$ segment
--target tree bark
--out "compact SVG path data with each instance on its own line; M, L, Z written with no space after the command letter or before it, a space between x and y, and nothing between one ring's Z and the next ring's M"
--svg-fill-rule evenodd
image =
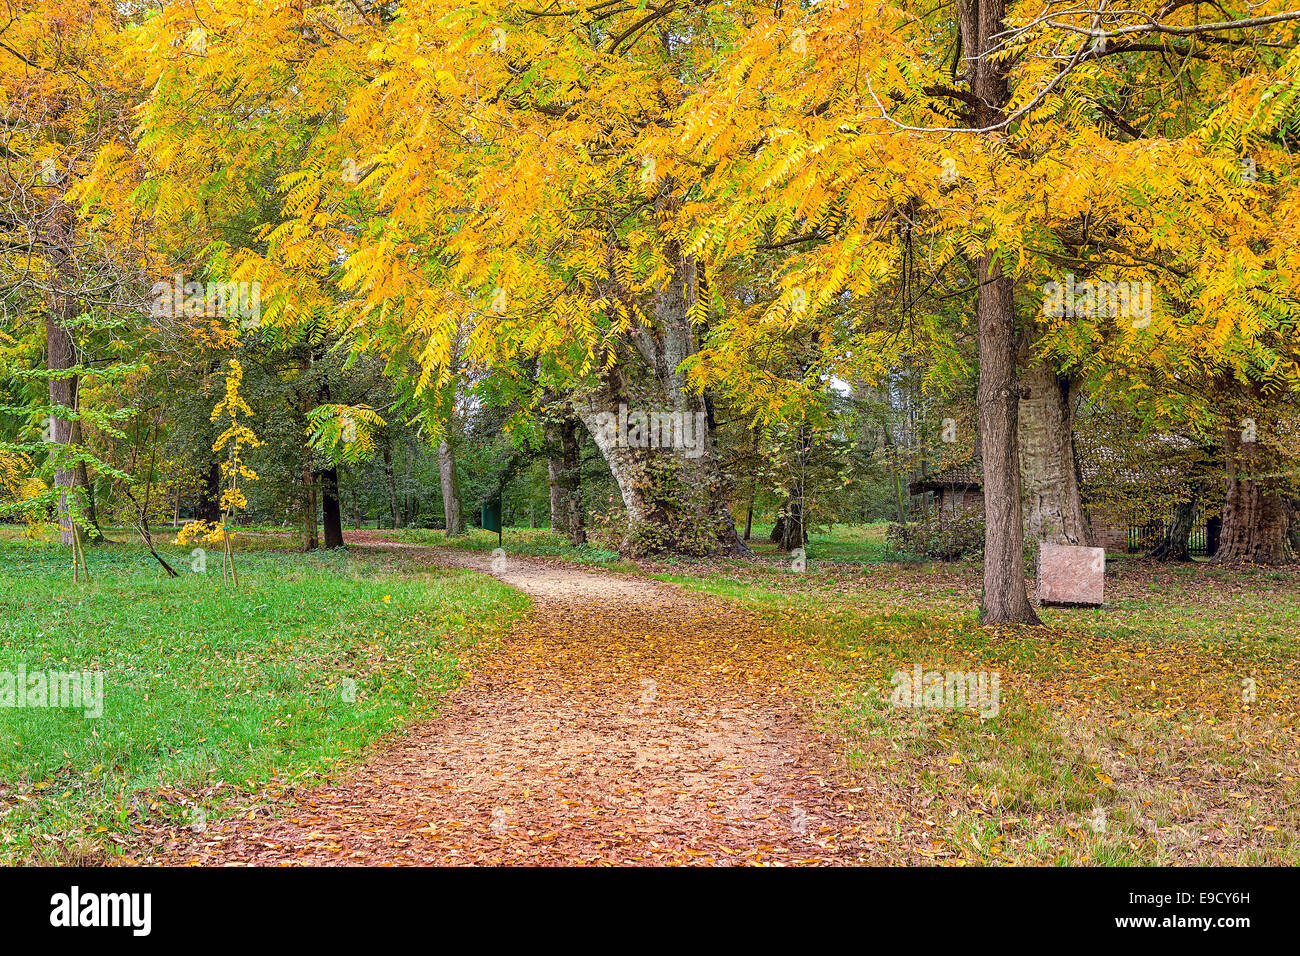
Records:
M69 330L78 313L78 304L71 291L76 279L75 268L71 254L74 239L75 219L72 207L61 195L52 205L48 240L51 250L53 286L46 321L47 347L47 370L52 373L63 373L49 378L48 389L50 403L75 411L77 404L77 376L67 371L77 366L75 343ZM59 489L58 516L61 544L78 546L84 536L71 518L79 487L79 468L57 468L54 477L55 487ZM50 424L50 439L56 445L67 447L74 444L74 419L53 415Z
M558 533L567 533L569 524L568 515L566 510L569 498L564 492L563 485L563 461L557 457L552 457L547 460L550 507L551 530ZM555 445L559 445L558 429L554 429Z
M455 457L454 438L450 433L446 439L439 443L438 454L440 479L445 521L445 533L448 537L465 533L465 526Z
M1251 564L1272 565L1285 563L1287 559L1286 516L1282 495L1259 480L1258 476L1264 473L1266 452L1260 441L1243 441L1241 432L1234 422L1225 428L1224 449L1227 466L1226 491L1222 522L1217 549L1212 560L1217 564Z
M561 511L566 520L565 532L571 546L575 547L586 543L585 513L581 493L581 462L576 419L567 415L560 427L561 455L560 485L563 498Z
M1186 498L1176 504L1161 541L1149 552L1148 557L1155 560L1188 562L1192 560L1190 549L1190 536L1199 510L1202 491L1201 485L1193 485L1189 490Z
M320 471L324 548L335 549L345 547L342 531L338 473L337 467L331 467Z
M696 351L695 332L690 315L700 280L695 259L684 254L675 240L665 242L664 254L673 271L656 291L651 305L654 327L634 323L630 341L637 354L622 357L594 389L573 399L576 414L590 431L619 488L627 516L627 528L621 550L632 555L659 553L711 554L720 552L749 553L738 537L726 499L726 487L714 450L712 413L706 398L688 390L680 365ZM666 183L656 204L657 214L670 219L677 203L669 194L671 184ZM629 415L659 415L634 441ZM672 422L670 441L663 441L663 422Z
M1076 388L1069 376L1060 376L1045 362L1035 359L1028 349L1021 349L1028 366L1021 380L1018 429L1026 534L1031 539L1065 545L1091 545L1091 535L1083 511L1073 437Z
M985 624L1041 624L1027 596L1024 566L1024 538L1018 443L1019 386L1017 381L1014 298L1012 282L1003 274L1000 262L990 253L979 262L977 304L980 361L978 395L985 506L984 586L981 604L981 622Z
M978 261L976 306L979 334L978 416L984 476L985 518L984 582L980 618L983 624L1041 624L1027 596L1023 553L1024 543L1018 439L1019 392L1013 282L1003 274L1001 262L991 250ZM973 120L978 128L986 129L997 125L1009 100L1007 74L1010 61L993 59L1003 29L1004 0L958 0L957 11L967 77L975 100ZM982 135L998 137L995 131Z
M398 501L395 478L395 471L392 456L392 447L385 445L383 454L384 469L389 492L390 506L390 514L393 528L397 529L399 516L398 511Z

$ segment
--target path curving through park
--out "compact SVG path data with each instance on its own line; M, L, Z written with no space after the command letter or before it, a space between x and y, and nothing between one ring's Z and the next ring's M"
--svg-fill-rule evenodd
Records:
M534 604L525 621L478 662L438 716L396 735L338 786L304 794L278 818L269 813L215 823L201 834L173 834L156 847L152 862L207 865L674 864L835 864L892 862L893 817L870 787L836 783L830 748L809 727L795 688L811 668L804 649L772 633L734 604L643 579L590 572L550 562L510 558L494 573L490 554L382 542L361 532L352 543L408 551L411 558L487 572L530 595Z

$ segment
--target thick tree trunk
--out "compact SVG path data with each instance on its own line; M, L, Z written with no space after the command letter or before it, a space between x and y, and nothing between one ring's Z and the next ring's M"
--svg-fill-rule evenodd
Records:
M344 548L341 521L341 506L339 496L338 468L332 467L320 471L324 548L329 549Z
M680 365L696 351L695 332L690 314L700 281L695 260L684 254L676 241L667 242L663 252L673 271L656 291L649 311L654 317L653 327L634 323L631 339L639 356L624 356L593 391L574 399L575 412L591 432L617 484L626 510L628 526L621 550L631 554L675 552L701 554L724 552L749 553L740 541L726 499L726 488L714 449L712 413L705 397L688 391ZM664 183L655 210L666 219L676 214L669 181Z
M577 414L590 431L617 484L629 522L620 550L633 555L660 553L711 554L725 551L744 552L725 502L724 482L717 466L703 400L680 391L661 396L657 401L641 389L627 396L607 384L578 407ZM656 446L647 446L649 432L662 436L665 431L686 436L680 441L656 439Z
M1091 536L1083 511L1073 437L1076 389L1068 376L1058 376L1050 366L1023 349L1022 354L1028 366L1021 378L1018 431L1026 534L1029 538L1056 544L1091 545Z
M445 522L445 532L448 537L465 533L465 526L457 472L453 437L448 434L448 439L439 443L438 452L439 470Z
M1019 385L1017 379L1013 283L1002 273L1000 262L988 254L979 262L977 304L980 358L978 395L985 506L984 588L981 605L982 624L1041 624L1027 596L1024 568L1024 540L1018 444Z
M1264 460L1266 453L1259 441L1243 441L1240 429L1234 424L1225 429L1224 447L1227 470L1226 494L1218 546L1212 561L1218 564L1257 564L1270 565L1284 563L1287 559L1286 516L1282 495L1258 479L1266 470Z
M1288 543L1293 554L1300 554L1300 499L1293 497L1287 497L1283 500L1287 527L1286 535Z

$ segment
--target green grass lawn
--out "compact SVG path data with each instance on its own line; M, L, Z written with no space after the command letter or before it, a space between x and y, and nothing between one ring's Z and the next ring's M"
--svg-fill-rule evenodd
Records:
M462 535L448 537L444 530L428 529L400 529L396 531L380 531L384 538L409 544L447 546L463 550L490 552L500 546L509 554L527 557L556 558L569 562L618 570L632 570L636 566L630 562L621 561L617 550L593 544L570 547L565 536L547 529L519 528L505 528L499 542L497 533L471 527Z
M601 540L576 548L569 547L565 536L544 528L505 527L499 543L510 554L529 557L553 558L620 571L636 570L636 564L620 559L616 542ZM887 523L866 525L836 525L829 529L812 529L806 552L809 561L832 564L883 563L891 558L885 537ZM465 534L449 538L443 530L407 529L380 531L385 538L411 544L450 546L459 549L490 552L498 546L498 534L470 527ZM779 551L768 539L772 526L756 524L751 528L751 539L746 543L757 558L767 563L789 565L790 557ZM683 562L678 558L665 562L670 566ZM694 563L687 559L684 563L689 566Z
M93 671L103 674L103 714L95 719L76 709L0 707L0 862L104 861L124 852L137 825L166 820L199 826L261 797L328 780L355 761L384 734L431 712L462 676L462 658L475 644L499 636L527 605L525 597L482 575L423 567L401 569L392 555L291 554L284 541L245 539L238 544L239 586L222 584L219 555L210 555L207 573L192 573L187 548L174 563L184 573L168 580L145 550L120 544L86 549L92 583L73 585L65 553L49 546L23 544L10 529L0 539L0 672Z

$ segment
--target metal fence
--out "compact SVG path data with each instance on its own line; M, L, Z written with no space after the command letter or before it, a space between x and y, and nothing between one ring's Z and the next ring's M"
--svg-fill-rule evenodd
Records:
M1166 534L1170 520L1148 522L1138 525L1128 525L1128 552L1133 553L1146 552L1157 546ZM1194 556L1208 556L1206 524L1203 520L1194 525L1189 535L1188 546L1189 553Z

